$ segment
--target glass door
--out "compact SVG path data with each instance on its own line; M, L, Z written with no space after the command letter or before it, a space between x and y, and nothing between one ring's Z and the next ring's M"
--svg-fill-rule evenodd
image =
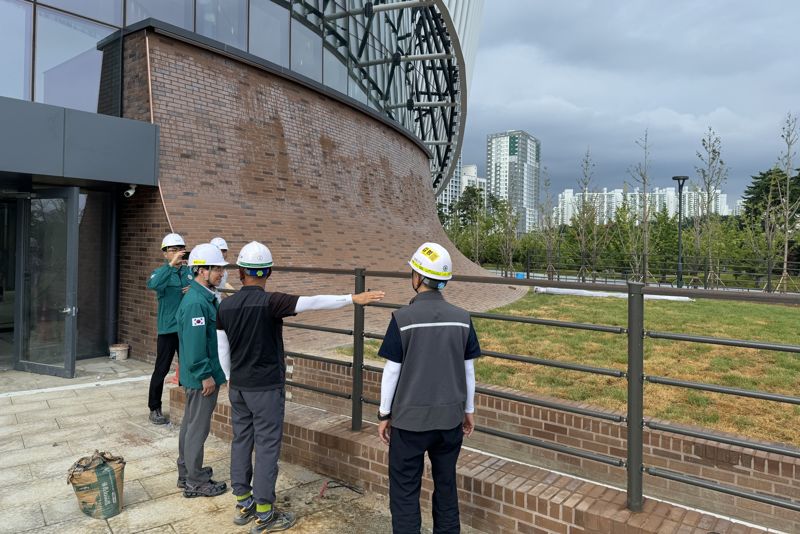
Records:
M75 187L61 187L52 189L34 191L24 205L22 224L25 230L21 245L23 298L18 303L21 336L17 345L17 359L15 367L21 370L72 378L75 372L77 316L77 261L78 239L78 209L79 189Z

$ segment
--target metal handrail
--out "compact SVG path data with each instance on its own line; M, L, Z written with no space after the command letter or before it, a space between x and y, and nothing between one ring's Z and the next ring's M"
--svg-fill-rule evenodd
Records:
M704 479L643 464L643 429L677 434L800 459L799 450L645 420L643 418L644 382L799 405L800 397L645 375L644 370L644 338L796 353L800 353L800 346L758 341L731 339L667 332L649 331L644 328L644 295L681 296L695 298L796 305L800 303L800 295L710 290L665 288L630 282L617 286L588 283L478 276L454 276L452 281L461 282L530 287L537 286L595 290L626 293L628 298L628 322L626 327L582 323L478 312L469 313L476 318L550 327L576 329L621 335L626 333L628 341L628 370L624 371L484 350L483 355L509 360L625 379L628 383L627 412L626 416L519 395L478 386L476 392L489 396L609 421L626 425L628 433L626 460L485 427L476 427L477 431L521 443L614 466L626 468L628 476L627 484L628 508L634 511L642 510L644 473L800 512L800 502L747 491ZM364 339L383 339L384 335L364 331L364 306L355 305L353 330L292 323L285 326L353 336L355 342L352 362L293 352L286 355L351 368L353 373L352 392L347 394L323 388L287 381L287 385L352 400L352 429L361 429L363 404L380 405L378 400L363 397L363 371L382 373L383 368L364 363ZM360 269L320 269L300 267L282 267L275 270L288 272L355 276L355 292L364 291L367 277L405 279L409 273ZM397 309L402 305L389 303L377 303L369 305L376 308Z

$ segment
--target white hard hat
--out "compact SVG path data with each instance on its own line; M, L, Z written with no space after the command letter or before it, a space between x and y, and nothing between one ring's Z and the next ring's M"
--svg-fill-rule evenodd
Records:
M437 243L428 242L420 246L414 254L408 263L414 271L427 278L437 280L450 280L452 277L452 264L450 255L446 249Z
M179 234L175 233L170 233L165 236L162 241L161 247L162 251L169 247L176 246L181 246L186 247L185 243L183 239Z
M256 241L252 241L243 247L240 252L237 259L237 266L249 269L263 269L272 267L273 263L272 255L268 247Z
M189 267L218 266L224 266L228 264L223 257L222 253L218 247L210 243L206 243L195 246L189 254L188 263Z
M226 241L221 237L215 237L209 242L212 244L216 246L221 250L226 251L228 250L228 246Z

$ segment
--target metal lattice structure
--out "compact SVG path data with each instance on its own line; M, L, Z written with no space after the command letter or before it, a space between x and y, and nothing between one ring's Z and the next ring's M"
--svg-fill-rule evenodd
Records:
M293 17L302 16L308 27L322 33L325 50L334 54L339 61L346 66L350 80L348 94L402 125L420 139L431 152L432 187L437 194L445 187L452 176L461 147L465 120L466 84L463 79L464 59L452 19L442 0L378 0L374 2L359 0L304 0L293 5Z

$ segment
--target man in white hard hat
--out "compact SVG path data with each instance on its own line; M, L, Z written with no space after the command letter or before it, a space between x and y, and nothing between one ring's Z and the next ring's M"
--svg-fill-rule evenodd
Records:
M425 243L415 252L410 261L412 286L417 294L407 306L394 312L379 352L387 361L382 375L381 401L378 413L380 440L389 445L389 488L393 530L395 534L419 533L421 528L420 491L425 452L431 461L434 486L432 505L434 533L459 533L460 527L456 474L456 464L464 436L470 436L474 429L474 398L475 382L473 360L482 353L468 312L446 302L441 292L452 277L452 260L447 250L437 243Z
M179 234L171 233L162 239L161 248L166 263L152 272L147 284L148 289L156 291L158 302L157 329L157 356L149 387L148 404L150 410L149 421L157 425L167 424L167 420L162 411L162 399L164 381L170 369L175 352L179 349L178 329L175 317L176 312L183 296L192 280L190 270L186 265L184 240Z
M385 294L380 291L370 291L354 295L322 295L306 297L266 291L265 286L273 264L271 251L262 243L252 242L242 248L237 260L242 289L221 302L217 324L220 362L230 380L229 391L233 437L231 448L231 483L237 501L234 514L234 524L243 525L255 519L251 533L285 530L293 526L296 520L294 514L275 508L275 491L282 434L285 398L285 364L282 332L283 318L306 311L336 309L353 303L363 305L380 300ZM251 460L255 448L255 470Z
M215 237L209 242L219 248L222 253L223 257L227 262L228 259L228 245L224 238L220 237ZM233 288L228 282L228 270L226 269L223 274L223 276L219 286L219 289L233 290ZM218 302L220 302L229 294L223 293L218 290L217 295Z
M203 468L204 444L209 432L212 415L216 404L220 386L226 382L225 375L220 365L217 349L217 304L215 288L220 283L226 262L220 250L214 245L207 243L196 246L189 256L188 263L194 278L176 313L180 343L180 383L185 388L186 402L179 436L178 485L183 487L183 497L213 497L224 493L228 486L223 482L216 482L211 479L211 468Z

